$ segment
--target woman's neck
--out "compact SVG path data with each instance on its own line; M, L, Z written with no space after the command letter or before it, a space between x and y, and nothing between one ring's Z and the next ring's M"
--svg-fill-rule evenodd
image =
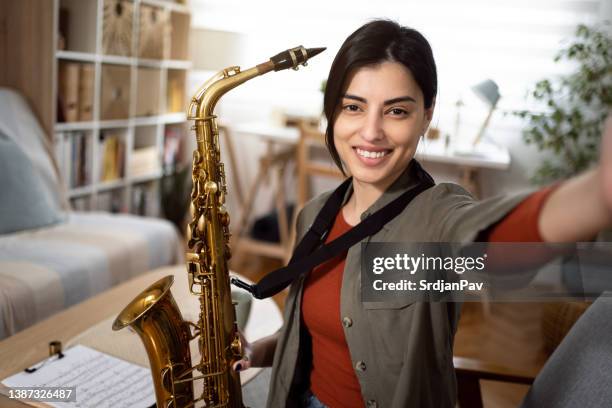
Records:
M363 183L353 180L353 192L350 198L342 209L344 217L347 223L353 226L358 224L361 220L361 214L364 212L381 197L385 190L371 184Z

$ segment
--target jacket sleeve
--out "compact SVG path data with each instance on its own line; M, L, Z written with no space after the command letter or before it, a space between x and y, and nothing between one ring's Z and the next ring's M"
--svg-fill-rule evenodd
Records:
M534 191L530 190L518 193L497 196L480 201L476 200L465 189L458 185L450 183L440 183L432 195L433 214L440 220L439 225L439 242L449 242L466 243L474 241L480 233L501 220Z

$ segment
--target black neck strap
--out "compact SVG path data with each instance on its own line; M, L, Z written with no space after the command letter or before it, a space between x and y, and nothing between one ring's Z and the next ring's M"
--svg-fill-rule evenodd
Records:
M231 283L250 292L256 299L263 299L274 295L289 285L302 274L307 273L322 263L347 250L352 246L367 237L376 234L387 223L397 216L420 193L435 185L434 180L420 165L417 161L413 160L408 171L412 172L412 177L417 179L418 183L382 208L367 217L361 222L341 236L330 242L316 249L324 240L341 208L344 197L352 181L351 177L347 179L333 192L296 248L288 265L273 271L264 276L257 284L250 285L236 278L231 278Z

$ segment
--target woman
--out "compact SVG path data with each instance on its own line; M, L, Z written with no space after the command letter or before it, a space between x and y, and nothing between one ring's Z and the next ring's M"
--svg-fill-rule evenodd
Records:
M452 347L461 305L454 303L428 303L392 302L369 304L360 301L360 245L354 245L345 253L316 267L308 276L293 283L285 307L285 324L281 332L247 346L246 358L234 366L238 370L254 366L274 366L268 406L347 407L454 407L456 397L456 383L452 361ZM327 145L336 164L354 178L325 241L332 241L418 183L419 166L413 159L419 140L428 128L434 111L437 83L435 62L429 44L419 32L380 19L364 25L347 38L333 62L327 83L324 106L329 125L326 134ZM532 194L497 198L477 202L458 185L443 183L423 191L381 230L365 240L384 242L467 242L477 240L502 241L583 241L593 238L599 231L612 224L612 127L609 120L600 164L596 169L556 186ZM297 233L299 241L329 196L327 192L308 203L298 217Z

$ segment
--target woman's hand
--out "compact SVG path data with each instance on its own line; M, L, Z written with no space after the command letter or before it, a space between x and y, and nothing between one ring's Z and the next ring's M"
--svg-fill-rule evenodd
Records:
M232 367L235 371L240 372L238 371L243 371L251 367L252 363L253 355L253 345L249 342L246 339L240 330L238 331L240 338L242 349L242 354L243 354L242 358L234 363Z
M239 331L240 336L240 340L242 343L242 358L234 363L231 367L236 371L242 371L252 367L271 367L274 359L274 350L276 350L276 344L278 340L278 332L258 340L250 344Z
M278 332L258 340L252 343L248 342L241 332L239 331L240 338L242 343L243 351L243 357L232 365L232 369L236 371L242 371L252 367L267 367L272 366L275 350L279 334Z

